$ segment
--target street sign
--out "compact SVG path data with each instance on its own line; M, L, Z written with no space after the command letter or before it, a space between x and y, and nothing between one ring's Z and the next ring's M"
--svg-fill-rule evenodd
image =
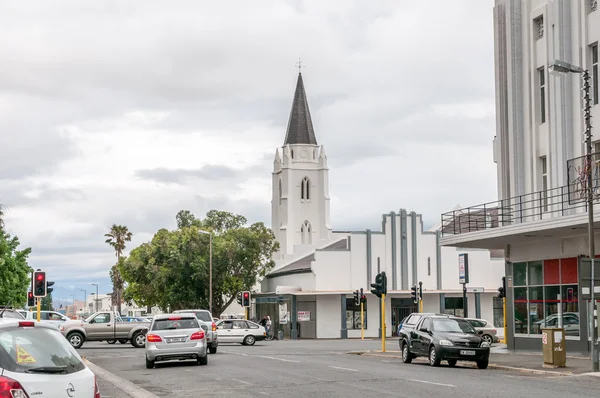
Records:
M469 282L469 273L468 254L466 253L462 253L464 254L459 254L459 283L462 284L468 284Z

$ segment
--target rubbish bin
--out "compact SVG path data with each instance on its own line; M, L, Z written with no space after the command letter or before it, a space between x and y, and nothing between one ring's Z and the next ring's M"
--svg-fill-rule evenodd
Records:
M563 328L542 328L542 338L544 367L550 367L554 368L559 367L566 367L566 349L565 332Z

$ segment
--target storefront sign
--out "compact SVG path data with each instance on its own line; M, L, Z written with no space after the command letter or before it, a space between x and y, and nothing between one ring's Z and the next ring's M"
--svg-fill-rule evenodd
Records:
M468 255L467 253L462 253L464 254L459 254L459 283L464 284L469 284Z
M288 318L287 303L285 302L279 304L279 324L287 324L288 322Z
M310 321L310 311L298 311L297 317L298 315L298 321L301 322L306 321Z

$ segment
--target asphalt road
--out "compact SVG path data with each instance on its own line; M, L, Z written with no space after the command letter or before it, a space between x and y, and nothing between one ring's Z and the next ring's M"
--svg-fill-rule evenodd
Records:
M145 369L143 349L136 349L129 345L109 345L105 343L87 343L78 351L94 364L159 396L180 397L200 396L205 393L243 397L285 396L290 397L342 397L378 394L382 396L407 397L421 396L470 397L525 396L530 397L588 397L596 395L600 379L592 376L569 376L553 377L495 370L482 370L443 366L436 368L421 363L404 364L398 359L350 355L347 351L380 349L379 341L333 340L306 341L278 341L259 343L250 347L238 345L220 345L218 354L210 355L208 366L197 366L188 362L158 364L156 369ZM127 396L99 377L102 398L110 398ZM396 342L390 342L387 349L396 349Z

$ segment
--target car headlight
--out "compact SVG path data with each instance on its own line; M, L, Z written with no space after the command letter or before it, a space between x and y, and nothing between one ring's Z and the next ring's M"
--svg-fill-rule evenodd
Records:
M481 347L490 347L490 344L488 342L484 341L481 343Z
M453 346L453 343L451 341L442 339L442 340L439 341L439 344L442 346Z

